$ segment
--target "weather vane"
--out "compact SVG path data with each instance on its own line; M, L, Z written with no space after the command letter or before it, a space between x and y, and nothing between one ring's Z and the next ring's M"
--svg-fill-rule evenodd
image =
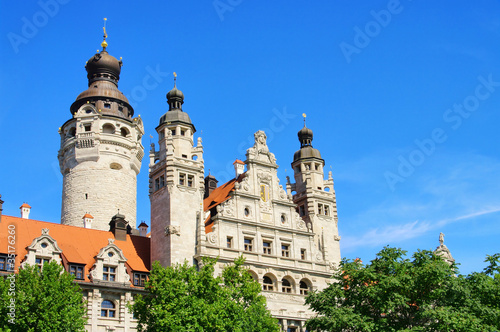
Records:
M176 80L177 76L176 72L173 72L174 78L174 87L176 87Z
M103 48L104 51L105 49L108 45L106 41L107 36L106 29L106 24L107 18L104 18L103 33L104 31L103 39L103 43L102 41L101 45Z
M306 127L306 113L304 113L302 114L304 121L304 127Z

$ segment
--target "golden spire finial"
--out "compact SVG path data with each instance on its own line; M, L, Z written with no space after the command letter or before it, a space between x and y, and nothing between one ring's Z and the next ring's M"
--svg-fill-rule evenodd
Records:
M176 80L177 76L176 72L173 72L174 78L174 87L176 87Z
M306 115L304 112L302 115L304 119L304 127L306 127Z
M107 36L106 29L106 24L107 18L104 18L103 32L104 32L103 38L103 42L101 44L102 48L103 46L103 51L105 51L105 50L108 45L106 41Z

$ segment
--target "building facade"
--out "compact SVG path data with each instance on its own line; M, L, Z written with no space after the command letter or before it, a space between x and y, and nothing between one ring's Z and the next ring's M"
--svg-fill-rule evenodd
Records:
M1 215L2 210L0 201L0 263L8 256L4 245L9 225L14 225L24 235L19 237L15 268L55 260L73 274L82 288L87 305L88 331L134 331L137 323L126 306L136 294L144 292L143 287L153 260L167 266L186 261L196 264L204 257L219 258L215 273L221 273L223 267L243 255L250 273L261 285L271 313L279 319L283 331L305 331L304 322L313 314L303 303L308 292L325 288L340 257L336 201L331 171L325 179L323 160L319 151L312 146L313 131L305 126L298 132L299 148L291 159L295 178L282 185L277 175L278 164L274 154L268 149L266 132L256 131L254 145L248 147L245 161L235 160L235 178L221 185L212 175L205 176L202 140L195 137L196 129L188 114L183 109L184 95L176 86L167 93L168 110L161 116L157 127L158 145L152 144L149 154L149 191L151 206L151 231L148 236L146 223L136 224L137 177L144 152L141 142L144 131L141 117L134 117L134 110L118 87L122 62L108 54L105 39L101 51L90 58L86 65L88 89L80 94L70 108L71 118L60 127L61 144L58 157L63 179L61 225L28 219L31 207L25 203L21 207L21 218ZM0 273L9 273L6 264L0 264Z

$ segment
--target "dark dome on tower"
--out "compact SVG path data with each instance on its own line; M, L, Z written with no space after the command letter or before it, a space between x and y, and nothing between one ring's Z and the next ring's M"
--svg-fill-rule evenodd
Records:
M301 159L305 159L314 158L322 159L319 150L312 147L313 131L305 126L305 122L303 127L298 133L298 138L300 142L301 146L300 150L296 151L294 155L294 161Z
M170 124L174 124L179 123L187 125L192 127L193 134L196 130L188 114L182 110L182 106L184 102L184 95L182 91L177 88L175 82L173 89L169 91L166 95L169 108L167 112L162 116L160 117L159 126L165 123Z
M108 54L108 52L104 49L103 51L97 53L88 60L85 67L87 71L88 75L89 85L93 82L99 80L106 80L118 84L120 76L122 61L118 60L114 57Z

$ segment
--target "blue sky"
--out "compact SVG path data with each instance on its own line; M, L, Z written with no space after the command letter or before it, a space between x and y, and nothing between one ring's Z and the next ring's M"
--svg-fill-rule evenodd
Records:
M461 273L483 270L485 255L499 252L500 182L499 112L500 104L500 4L496 1L442 1L435 3L420 1L272 1L227 0L207 1L149 1L147 6L134 2L43 0L39 2L0 2L0 101L0 136L1 142L0 187L6 215L19 215L19 206L26 201L33 207L30 218L59 222L62 180L57 159L59 144L58 128L70 117L69 106L87 86L84 64L101 46L103 17L107 17L108 51L115 57L124 57L120 86L144 121L146 133L142 141L147 150L160 116L167 110L165 95L173 86L172 72L178 72L178 86L186 96L184 105L203 140L206 167L221 181L230 180L234 158L244 159L244 151L251 146L254 131L266 130L270 149L276 154L281 182L292 173L290 164L299 144L296 134L302 125L301 113L307 113L307 124L314 132L313 146L320 150L327 166L333 173L337 198L342 256L370 261L385 244L411 251L436 248L440 231L445 234L445 243L460 264ZM145 158L138 181L138 220L149 221L148 174ZM153 88L142 83L149 74L157 83Z

